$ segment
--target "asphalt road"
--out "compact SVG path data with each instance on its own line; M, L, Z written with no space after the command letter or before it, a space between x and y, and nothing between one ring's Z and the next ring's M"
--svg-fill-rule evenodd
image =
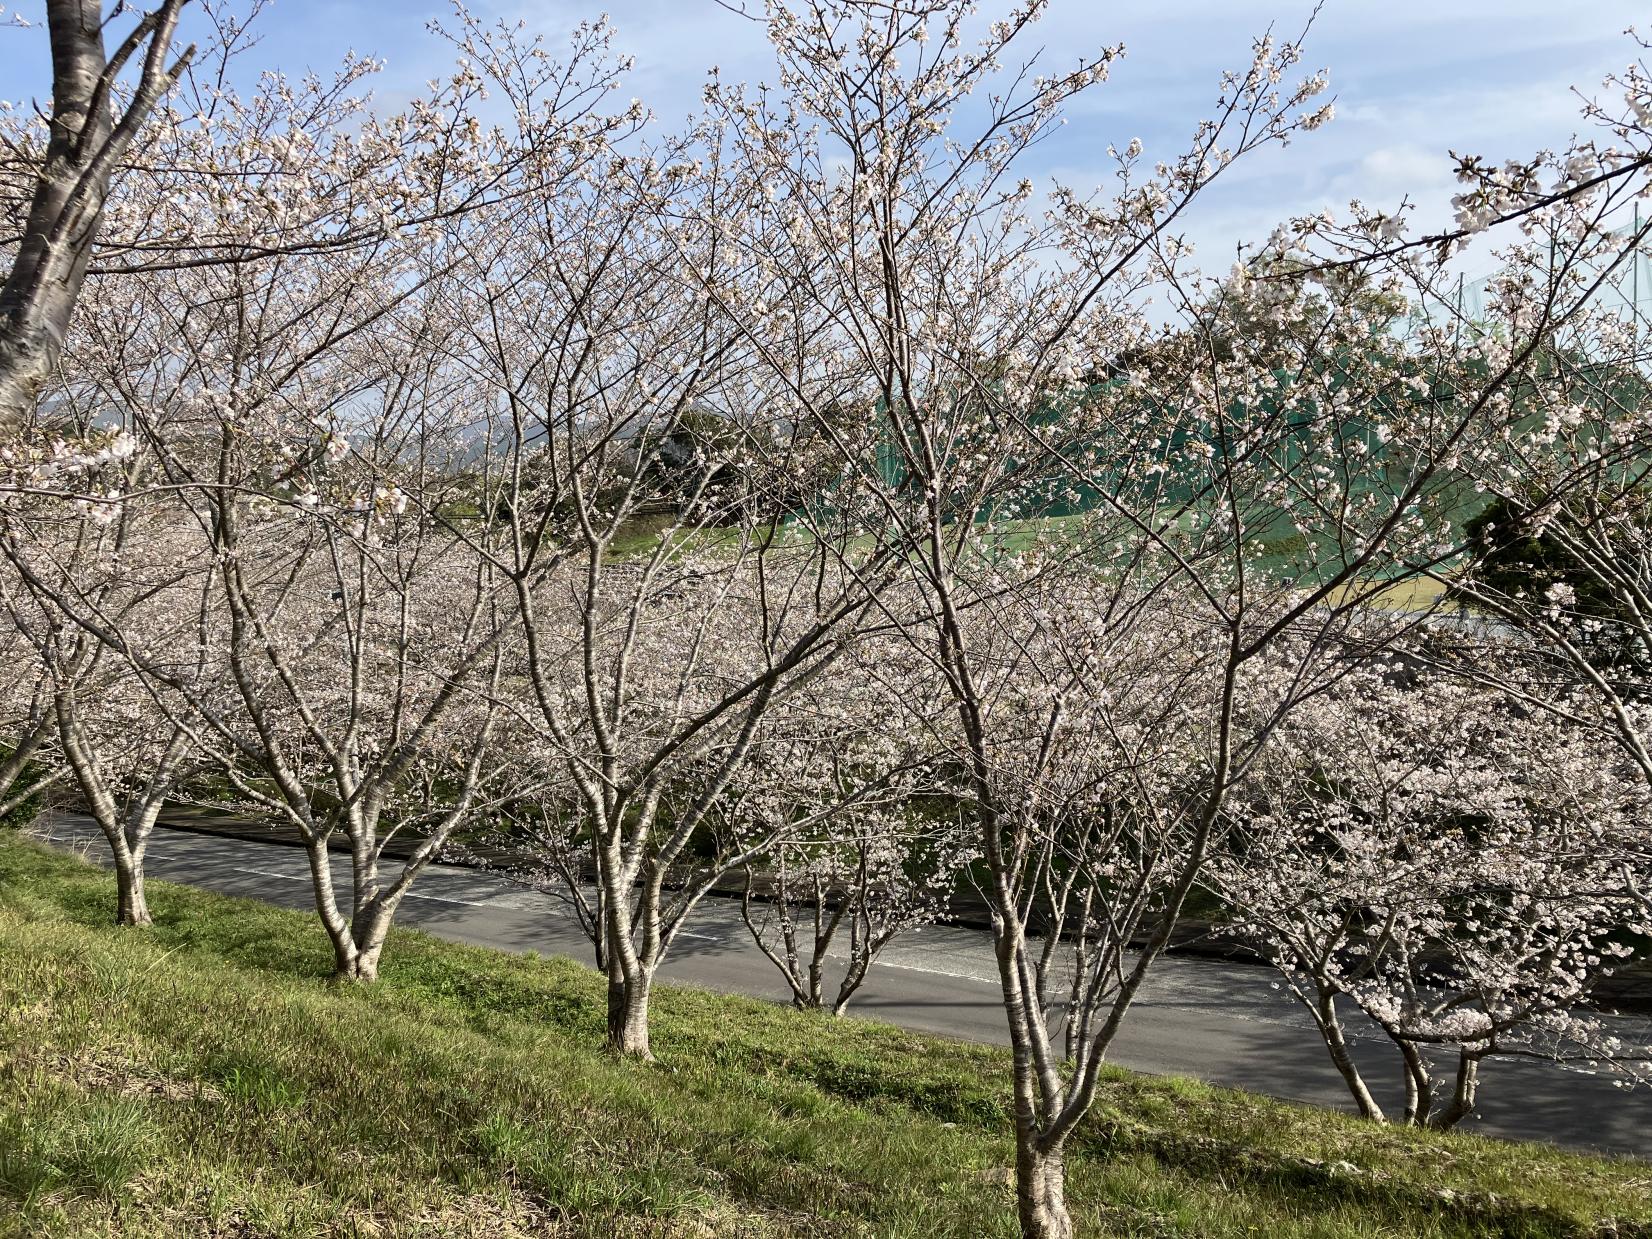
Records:
M1349 1098L1305 1012L1272 984L1272 973L1263 967L1182 956L1161 959L1110 1055L1113 1062L1143 1072L1184 1075L1329 1107L1351 1109ZM1607 1078L1525 1060L1496 1060L1483 1065L1480 1108L1464 1127L1491 1135L1652 1156L1652 1088L1626 1092ZM934 927L897 940L885 952L850 1009L859 1016L970 1040L1000 1044L1007 1040L987 933L958 927ZM523 889L497 875L451 866L435 866L422 875L402 905L398 921L445 938L507 950L560 954L589 963L591 951L570 911L554 896ZM314 908L304 854L295 847L162 829L152 839L147 867L149 876L308 911ZM789 994L778 973L753 944L733 901L709 898L679 937L660 974L664 980L784 1002ZM1375 1034L1356 1037L1355 1051L1383 1105L1399 1108L1402 1082L1392 1050ZM107 848L89 819L63 816L38 825L44 837L107 864ZM1625 1028L1641 1045L1652 1039L1642 1021ZM338 880L348 887L348 860L340 855Z

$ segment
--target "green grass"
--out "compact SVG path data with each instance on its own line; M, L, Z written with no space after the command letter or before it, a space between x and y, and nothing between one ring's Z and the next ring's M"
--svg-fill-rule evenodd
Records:
M114 888L102 870L0 834L0 1235L1013 1236L1004 1053L868 1023L833 1023L762 1003L667 987L658 993L654 1067L619 1061L600 1052L601 983L582 965L450 945L411 931L393 934L379 987L331 987L327 945L311 917L155 882L152 931L109 927ZM1071 1160L1072 1196L1083 1235L1307 1237L1652 1235L1652 1166L1469 1137L1379 1129L1336 1115L1194 1083L1111 1072Z

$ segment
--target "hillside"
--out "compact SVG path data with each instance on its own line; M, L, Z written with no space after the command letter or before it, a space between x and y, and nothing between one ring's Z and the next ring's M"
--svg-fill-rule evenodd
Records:
M595 973L570 961L518 957L397 933L377 989L329 987L326 941L308 916L156 882L151 894L157 925L143 934L105 926L113 884L98 869L0 834L0 1235L650 1235L1013 1235L1004 1054L864 1022L836 1024L756 1002L667 987L659 993L654 1068L618 1061L600 1052L601 988ZM1201 1084L1112 1073L1075 1152L1071 1189L1081 1233L1095 1236L1652 1236L1652 1167L1464 1136L1402 1132Z

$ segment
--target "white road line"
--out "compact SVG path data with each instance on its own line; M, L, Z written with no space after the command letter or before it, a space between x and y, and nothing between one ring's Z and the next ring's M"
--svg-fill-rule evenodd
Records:
M413 891L407 891L403 897L407 899L418 899L455 905L481 908L491 906L490 904L452 898Z
M309 877L308 873L298 875L251 868L238 868L236 872L238 876L243 875L259 876L275 878L297 882L309 882Z

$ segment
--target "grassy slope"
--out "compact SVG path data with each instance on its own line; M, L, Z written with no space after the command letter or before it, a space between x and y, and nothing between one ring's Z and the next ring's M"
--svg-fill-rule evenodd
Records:
M143 934L105 927L114 889L102 871L0 834L0 1235L415 1235L1013 1235L1002 1052L858 1022L844 1026L755 1002L666 987L657 998L657 1068L616 1061L597 1050L601 992L594 973L573 963L453 946L410 931L393 936L379 988L343 991L323 983L329 956L311 917L159 883L151 891L158 924ZM1149 1079L1114 1072L1072 1162L1073 1197L1085 1235L1411 1236L1652 1234L1652 1167L1466 1137L1374 1129L1343 1117L1183 1081Z

